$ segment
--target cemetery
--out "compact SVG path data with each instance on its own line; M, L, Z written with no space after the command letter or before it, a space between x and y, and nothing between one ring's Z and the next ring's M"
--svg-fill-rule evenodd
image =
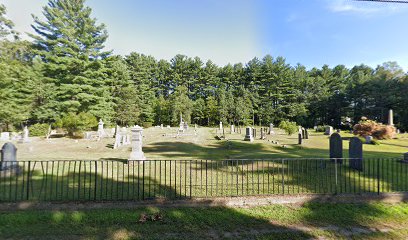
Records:
M0 4L0 239L328 239L408 239L408 79L405 36L401 30L408 14L407 1L358 0L267 1L179 1L3 0Z
M367 144L351 133L334 132L329 136L324 133L300 127L298 134L289 135L280 128L246 127L240 134L241 125L235 128L236 132L226 131L222 127L222 139L217 136L222 126L212 128L196 126L192 129L185 128L184 123L177 127L164 128L160 127L143 128L138 126L128 128L116 126L116 135L107 133L109 129L104 129L100 120L96 138L73 139L68 137L60 138L29 137L27 130L22 133L23 140L5 141L0 173L3 189L0 193L1 201L42 200L60 201L69 200L123 200L174 199L229 196L246 196L272 194L349 193L379 193L403 191L407 190L408 168L405 151L408 146L408 134L398 134L394 139L380 140L380 145Z

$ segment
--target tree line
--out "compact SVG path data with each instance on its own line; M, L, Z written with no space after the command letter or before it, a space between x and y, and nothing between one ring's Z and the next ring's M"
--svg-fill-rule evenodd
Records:
M385 123L389 108L394 109L395 121L401 130L408 130L408 94L408 76L396 62L388 62L373 68L363 64L349 68L339 64L332 68L326 65L320 68L307 69L302 65L291 66L284 58L267 55L261 59L254 58L245 64L240 63L218 66L210 60L205 62L198 57L193 58L183 55L177 55L169 61L134 52L126 56L115 55L105 50L104 44L108 36L106 27L91 16L93 10L85 4L85 0L50 0L43 10L43 18L34 17L32 26L36 34L30 34L32 41L21 40L12 23L6 16L6 8L0 4L0 122L3 129L38 123L53 123L69 114L88 113L110 124L131 125L136 124L148 126L158 124L178 125L180 113L188 123L211 126L221 122L238 125L279 123L284 120L294 121L303 126L330 125L337 127L348 127L344 124L348 118L357 123L362 116Z

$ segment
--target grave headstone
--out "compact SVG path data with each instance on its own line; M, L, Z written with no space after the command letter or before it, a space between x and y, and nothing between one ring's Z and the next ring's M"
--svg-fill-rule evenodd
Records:
M263 128L261 128L260 132L261 134L260 139L264 140L265 138L265 132Z
M309 139L309 134L307 129L305 129L305 139Z
M253 142L254 138L253 140L252 129L251 127L246 127L246 134L244 140L247 141Z
M98 129L98 134L99 138L101 138L105 137L105 130L103 128L104 123L101 118L100 120L99 118Z
M23 132L21 136L18 141L20 143L26 143L30 142L29 137L29 131L27 126L25 126L23 130Z
M219 126L219 130L222 130L223 129L223 125L221 121L220 120Z
M367 144L371 144L371 143L373 139L373 137L371 136L366 136L365 139L365 143Z
M363 171L363 148L362 141L357 137L352 137L349 143L349 150L350 166L351 168L359 171Z
M391 109L389 110L388 119L388 125L393 126L394 125L393 120L393 110Z
M160 127L160 129L163 129L163 124L161 124Z
M120 135L121 135L121 145L127 145L127 131L126 127L122 127Z
M2 147L1 152L0 171L6 171L4 170L14 169L18 168L17 155L17 149L13 144L9 142L10 143L5 143Z
M326 128L325 126L325 131L324 135L329 135L329 136L333 134L333 127L329 126L327 126Z
M408 152L406 153L404 153L403 158L403 162L408 163Z
M301 132L299 132L298 135L298 144L301 145L302 143L303 138Z
M0 140L3 141L9 141L10 139L10 132L2 132L0 136Z
M143 153L142 148L143 142L142 144L143 138L143 128L142 128L139 126L133 126L135 127L131 128L132 135L131 139L132 151L128 160L137 160L142 161L146 160L146 158Z
M256 137L256 129L254 128L252 128L253 134L252 135L255 139Z
M330 153L329 158L333 159L337 159L337 163L342 163L343 153L343 145L341 136L337 133L333 133L330 137L329 143L330 147L329 149Z
M301 129L302 131L302 138L305 139L306 138L305 134L306 136L305 130L306 129L302 127Z
M269 130L268 134L270 135L274 134L273 128L274 126L271 122L269 126Z
M119 133L122 133L118 130L117 132L116 130L115 141L113 148L115 149L119 148L122 144L121 143L121 134Z
M232 124L230 127L230 132L232 135L235 131L235 126Z
M408 152L407 152L405 153L404 154L404 161L403 159L404 162L408 162Z

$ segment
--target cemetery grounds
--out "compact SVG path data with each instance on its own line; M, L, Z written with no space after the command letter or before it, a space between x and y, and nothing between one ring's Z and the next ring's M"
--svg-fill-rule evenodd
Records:
M406 166L397 161L406 151L408 135L400 134L397 139L382 141L380 145L364 145L364 159L377 159L365 161L364 171L356 173L347 167L347 161L340 165L327 162L329 141L328 136L310 130L310 138L297 146L297 136L288 136L278 129L275 135L267 135L267 140L260 140L258 135L254 142L244 142L244 128L241 134L226 134L226 139L217 140L215 128L198 128L197 136L192 135L175 137L175 129L147 128L144 132L143 150L148 160L143 164L125 164L130 152L129 146L113 150L113 137L99 141L79 140L63 138L49 139L33 138L29 144L17 144L19 165L31 169L29 191L25 177L1 176L9 178L20 188L8 188L0 185L1 199L24 200L27 194L31 196L30 200L73 201L136 200L161 198L182 199L190 197L214 197L283 194L333 193L342 191L360 193L368 192L375 193L378 189L378 182L384 192L406 191L407 177ZM273 205L260 207L240 208L137 207L130 209L59 210L50 209L45 211L29 210L22 212L0 212L5 218L0 218L0 234L9 238L24 238L28 236L45 239L63 235L70 239L77 237L83 239L103 238L116 239L176 239L192 237L210 239L242 239L256 237L260 239L327 238L399 239L406 237L408 233L403 226L408 224L408 204L391 205L378 203L350 204L306 203L299 205ZM163 220L138 223L141 213L162 215ZM343 133L344 158L348 156L347 151L350 134ZM336 180L332 177L335 172L341 177ZM283 172L285 182L283 186L281 177ZM380 168L381 178L376 178L378 172ZM144 172L143 183L139 175Z

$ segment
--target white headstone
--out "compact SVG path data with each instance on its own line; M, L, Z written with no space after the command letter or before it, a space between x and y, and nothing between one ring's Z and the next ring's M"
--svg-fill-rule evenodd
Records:
M273 123L270 123L269 128L268 134L270 135L274 134L273 127L274 127Z
M137 160L141 161L146 160L146 159L142 150L143 130L144 129L139 126L133 126L135 127L131 128L132 136L131 143L132 147L132 151L130 155L129 160Z
M10 132L2 132L0 136L0 140L3 141L9 141L10 139Z
M121 135L121 144L123 145L127 145L127 138L126 140L127 136L127 131L126 127L122 127L120 135Z
M105 135L104 126L104 122L102 120L101 118L98 124L98 134L99 138L103 138Z
M394 125L393 120L393 110L391 109L389 110L388 119L388 125L393 126Z
M27 126L25 126L23 130L23 134L22 141L23 143L27 143L30 142L29 137L29 131Z
M114 147L112 148L116 149L118 148L122 145L121 142L121 134L119 130L116 132L115 139Z
M220 121L219 125L219 129L222 130L223 129L223 125L221 121Z
M160 128L163 129L163 124L162 125L161 123Z
M232 135L235 131L235 126L232 124L230 127L230 131Z
M373 139L373 137L371 136L366 136L365 139L365 143L367 144L371 144L371 143Z
M334 134L333 133L333 127L329 126L328 125L325 129L325 133L323 134L328 135Z

